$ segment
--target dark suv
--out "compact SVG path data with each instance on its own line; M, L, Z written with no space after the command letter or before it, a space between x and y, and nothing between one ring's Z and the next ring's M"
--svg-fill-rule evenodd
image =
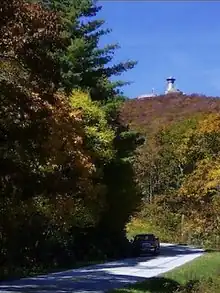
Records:
M156 255L160 253L160 242L158 237L157 237L153 234L139 234L135 236L133 241L132 242L132 254L134 257L139 256L142 254L151 253L155 255Z

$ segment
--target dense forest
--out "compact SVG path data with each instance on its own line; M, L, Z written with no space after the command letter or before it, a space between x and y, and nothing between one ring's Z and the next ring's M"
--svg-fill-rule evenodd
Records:
M139 131L145 136L145 143L137 150L134 167L136 175L136 181L142 193L142 200L141 209L127 226L128 234L133 234L137 232L150 231L158 233L162 240L188 243L210 247L220 247L220 164L219 160L220 142L220 99L198 95L169 94L152 98L139 99L133 99L124 103L121 109L120 119L134 130Z
M2 0L0 8L1 25L0 30L0 138L1 142L0 151L1 192L0 205L1 220L0 225L0 278L17 276L59 268L73 267L78 261L102 260L126 255L127 243L125 225L140 203L141 195L137 187L132 166L136 148L144 141L138 134L119 121L119 109L125 98L119 88L127 82L111 82L110 78L132 68L137 63L132 61L109 65L118 46L117 44L110 44L101 49L98 42L102 36L107 34L111 31L103 29L104 21L95 17L101 8L91 1L55 0L48 1Z
M130 83L119 80L113 83L111 78L133 68L137 62L129 61L111 65L119 44L109 44L102 48L98 45L100 38L109 33L110 29L104 29L104 21L98 19L99 6L91 0L31 0L1 0L0 9L0 163L1 180L0 215L0 279L75 266L78 262L97 261L128 256L129 244L127 236L142 231L158 233L163 241L187 242L215 246L219 246L220 202L219 196L220 166L219 158L220 136L220 99L195 95L169 95L140 100L127 100L120 87Z

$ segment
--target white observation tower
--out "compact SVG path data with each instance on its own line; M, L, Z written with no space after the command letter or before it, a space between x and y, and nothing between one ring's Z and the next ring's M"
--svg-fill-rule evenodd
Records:
M172 93L176 93L180 91L174 87L176 86L174 84L176 79L175 78L171 76L172 77L169 77L166 79L167 83L167 87L165 93L165 94Z

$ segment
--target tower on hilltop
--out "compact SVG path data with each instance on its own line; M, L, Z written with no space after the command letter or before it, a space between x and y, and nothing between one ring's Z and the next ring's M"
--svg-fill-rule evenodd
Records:
M184 93L178 89L176 89L175 85L175 81L176 79L172 76L171 76L166 79L166 86L165 95L172 94L183 94L184 96ZM137 97L137 99L152 98L156 97L159 95L156 93L155 92L154 88L153 88L151 93L145 94L143 94Z
M166 89L165 94L174 93L181 93L181 91L175 88L175 80L176 80L175 78L171 76L172 77L169 77L165 80L167 81L167 85Z

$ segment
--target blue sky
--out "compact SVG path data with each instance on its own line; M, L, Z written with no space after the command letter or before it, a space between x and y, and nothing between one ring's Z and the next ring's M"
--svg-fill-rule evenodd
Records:
M124 92L128 97L132 98L141 94L150 93L153 87L157 93L163 93L165 88L165 78L171 75L176 77L176 86L186 93L200 93L213 96L220 96L220 2L202 1L197 2L189 1L182 2L178 1L120 1L115 0L111 1L97 1L103 7L98 16L106 21L105 26L113 30L110 34L102 38L101 45L109 43L119 43L122 48L116 51L114 62L130 59L139 61L134 69L122 75L120 78L134 82L130 85L123 88Z

